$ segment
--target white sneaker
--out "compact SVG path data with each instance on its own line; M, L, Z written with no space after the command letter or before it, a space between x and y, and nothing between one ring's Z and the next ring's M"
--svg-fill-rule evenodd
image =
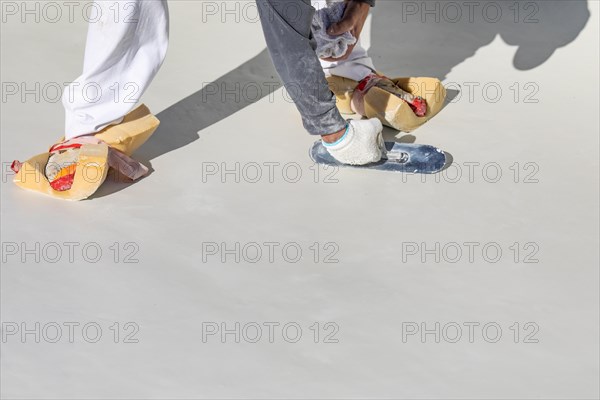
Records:
M339 140L333 143L328 143L322 142L324 146L335 159L342 163L350 165L364 165L380 161L385 154L385 146L382 135L383 127L381 123L377 118L366 120L351 120L345 133Z

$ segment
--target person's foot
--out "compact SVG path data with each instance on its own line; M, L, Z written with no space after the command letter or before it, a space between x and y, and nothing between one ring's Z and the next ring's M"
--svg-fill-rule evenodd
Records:
M351 120L345 130L329 135L323 136L323 144L330 154L337 160L342 163L350 165L364 165L380 161L385 154L385 147L382 135L383 127L381 123L377 118L366 120Z

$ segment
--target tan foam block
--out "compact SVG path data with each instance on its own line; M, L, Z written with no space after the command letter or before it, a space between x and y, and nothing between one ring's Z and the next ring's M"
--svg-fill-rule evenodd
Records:
M365 96L365 107L366 117L371 118L378 118L383 124L404 132L410 132L416 129L435 116L443 107L446 97L446 90L440 81L436 78L418 77L411 77L407 78L398 78L392 79L397 85L405 91L417 96L423 97L427 103L427 111L424 117L417 117L406 102L394 95L378 87L374 87L369 90Z
M109 167L108 162L108 156L109 146L130 156L136 150L147 141L160 124L159 120L154 116L146 106L142 104L124 117L121 123L107 127L95 136L104 142L99 144L86 144L81 147L72 187L66 191L55 191L50 185L44 172L51 153L40 154L22 163L19 171L13 179L18 186L24 189L41 193L56 198L67 200L81 200L89 197L100 187L107 177ZM59 142L65 141L63 137Z
M124 117L121 123L107 127L103 130L94 136L106 142L109 146L130 156L142 145L146 142L155 131L161 122L154 116L146 106L142 104Z
M45 176L44 171L50 157L50 153L44 153L36 156L22 163L20 170L15 176L13 180L16 185L24 189L36 192L60 199L76 201L85 199L92 195L102 184L106 179L109 167L107 163L108 153L108 146L103 143L99 144L88 144L81 147L73 182L71 189L64 191L55 191L51 186Z
M366 117L380 119L383 124L398 130L408 132L415 130L437 114L443 107L446 97L446 91L439 79L426 77L408 77L391 79L404 90L412 94L423 97L427 102L427 111L424 117L417 117L408 104L396 96L378 87L371 88L365 96L365 107ZM338 111L343 114L354 114L350 104L355 89L359 82L347 78L336 76L328 76L327 80L331 91L336 95Z

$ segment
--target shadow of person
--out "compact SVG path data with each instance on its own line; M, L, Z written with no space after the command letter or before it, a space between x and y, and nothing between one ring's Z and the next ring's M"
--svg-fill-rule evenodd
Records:
M390 76L429 76L445 79L452 69L474 55L478 49L489 44L499 35L509 45L518 47L513 60L514 67L519 70L531 70L545 63L558 48L565 46L575 40L586 25L590 17L587 1L548 0L540 1L517 0L511 1L475 1L471 2L419 1L380 1L373 10L373 15L370 54L379 70Z
M142 159L149 160L184 146L198 139L200 131L228 117L267 96L281 87L279 79L271 61L268 51L265 49L256 56L211 83L206 85L199 91L183 99L157 114L161 124L155 133L136 155Z
M135 157L145 165L153 172L150 160L190 144L199 138L199 132L269 95L281 87L281 83L270 58L269 52L265 48L259 54L213 82L206 85L200 90L170 106L156 115L161 123L157 130L145 144L135 153ZM133 182L111 170L106 181L92 197L99 198L119 191L129 186Z

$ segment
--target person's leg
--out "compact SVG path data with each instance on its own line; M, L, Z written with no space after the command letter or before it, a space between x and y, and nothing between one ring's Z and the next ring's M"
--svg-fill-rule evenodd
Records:
M310 0L256 0L266 41L276 69L293 99L302 117L304 126L310 134L321 135L325 146L331 155L339 161L346 164L361 165L379 161L385 152L383 144L381 122L376 119L346 122L340 114L336 106L336 99L329 87L315 50L316 45L311 32L312 21L315 10L310 4Z
M310 4L310 0L256 0L266 41L276 69L301 114L304 126L309 133L315 135L326 135L346 130L347 123L342 117L336 107L336 99L334 94L330 91L318 58L315 52L315 44L312 39L311 24L315 9Z
M134 108L158 71L165 57L168 44L168 8L166 0L115 0L113 1L95 1L90 18L86 47L83 72L64 92L62 100L66 113L65 138L69 139L79 136L95 133L112 124L119 123L125 115Z

